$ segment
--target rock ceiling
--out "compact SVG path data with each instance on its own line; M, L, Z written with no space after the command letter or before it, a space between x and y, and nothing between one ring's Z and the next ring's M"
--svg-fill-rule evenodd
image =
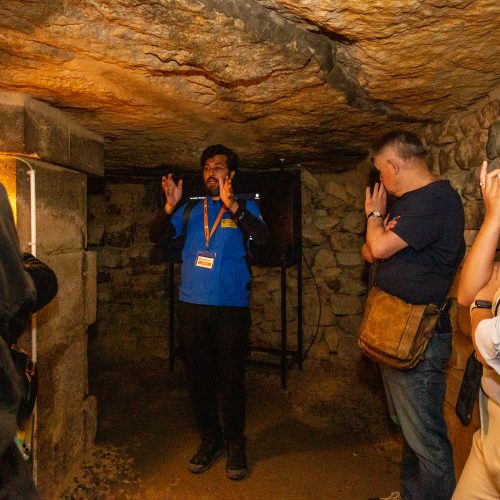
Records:
M500 36L500 5L498 0L54 0L0 0L0 89L22 91L68 112L76 121L105 137L107 169L168 166L195 168L201 148L220 141L236 149L247 167L275 167L280 157L309 166L327 165L331 168L345 168L365 152L373 138L388 129L403 126L415 129L460 110L494 90L500 78L498 43Z

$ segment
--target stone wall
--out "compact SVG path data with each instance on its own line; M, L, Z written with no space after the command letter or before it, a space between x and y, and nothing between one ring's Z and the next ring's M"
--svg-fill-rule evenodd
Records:
M49 498L83 451L92 447L96 430L96 400L89 392L87 372L87 330L92 301L89 297L88 274L95 262L91 254L85 251L86 227L86 175L44 163L32 161L36 173L38 250L37 255L53 269L58 277L59 289L57 297L37 315L39 375L38 424L38 484L44 498ZM25 165L18 167L18 187L17 200L20 237L23 250L29 251L29 187Z
M431 156L431 163L434 171L450 181L462 196L465 212L465 238L468 248L472 244L483 219L484 208L479 187L479 167L484 159L489 159L491 168L500 168L500 101L497 93L468 111L451 116L441 124L427 127L424 134ZM469 453L473 433L479 426L479 414L476 406L471 425L467 427L462 426L455 414L454 409L467 358L473 348L471 342L469 312L466 308L459 307L454 300L452 307L452 317L454 333L453 340L453 352L449 367L445 411L450 437L454 450L457 474L461 471ZM456 283L451 296L456 297Z
M93 446L96 429L96 400L89 392L87 373L87 326L95 320L96 295L95 290L95 253L86 251L87 229L87 172L103 173L103 144L101 139L68 120L63 114L24 95L0 92L0 151L35 154L41 159L27 159L35 171L36 202L37 256L49 265L58 276L59 290L57 297L37 314L39 387L38 398L38 438L36 450L38 486L43 499L53 498L58 487L83 452ZM31 242L30 186L27 165L20 160L10 161L6 163L14 169L16 188L17 226L22 251L32 251ZM24 346L30 351L30 336L27 332L21 339Z
M159 182L135 183L117 183L108 182L95 193L89 195L89 247L98 250L98 318L89 352L92 359L97 362L136 361L167 357L168 312L165 284L165 268L159 248L149 242L149 226L158 208L156 201L160 190Z
M340 173L323 173L313 174L305 169L301 171L302 194L303 280L303 315L304 351L309 350L308 355L319 359L337 361L350 366L361 358L357 344L356 333L361 320L363 307L363 296L366 292L366 285L363 276L366 270L360 255L365 222L363 207L367 168L361 167L355 171ZM280 269L253 268L252 297L251 303L252 313L251 339L255 344L276 347L280 346ZM288 346L293 350L297 344L297 268L290 268L287 272L287 314Z

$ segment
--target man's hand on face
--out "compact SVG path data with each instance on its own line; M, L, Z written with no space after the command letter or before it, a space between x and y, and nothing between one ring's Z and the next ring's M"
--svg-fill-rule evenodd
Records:
M227 176L223 179L219 177L219 188L220 196L221 200L228 209L234 214L238 208L238 204L234 198L234 195L232 187L232 176Z
M182 179L179 180L177 186L173 180L171 173L167 177L163 176L162 179L162 189L165 194L166 198L165 211L168 215L172 214L177 204L182 197L182 189L183 183Z
M374 211L378 211L382 214L385 214L387 202L387 191L382 183L376 183L374 187L372 193L369 187L366 188L365 207L365 211L367 216Z

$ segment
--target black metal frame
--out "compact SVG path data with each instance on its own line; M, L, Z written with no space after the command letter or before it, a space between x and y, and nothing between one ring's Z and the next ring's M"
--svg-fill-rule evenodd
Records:
M269 361L255 360L249 360L253 363L268 366L280 368L281 386L285 391L287 387L287 370L297 363L297 369L302 370L303 354L302 304L302 271L301 258L298 262L298 271L297 276L298 284L297 288L298 292L298 310L297 347L296 351L287 348L287 340L286 301L287 297L286 288L287 279L286 278L286 256L283 256L283 262L280 269L281 285L281 343L280 348L270 348L258 346L251 346L250 350L256 352L261 352L274 355L279 355L280 359L279 363Z
M169 300L168 304L169 316L169 332L168 336L169 356L169 367L170 371L173 371L175 367L175 357L176 353L175 348L175 296L174 298L175 290L175 265L173 261L169 261L168 264L168 284Z
M292 172L300 178L295 186L293 214L294 214L294 252L297 269L297 305L298 309L297 326L297 351L287 349L287 338L288 334L286 317L287 283L286 273L288 265L288 256L284 253L281 257L280 269L281 287L281 344L279 349L256 346L251 346L250 350L256 352L264 352L270 354L279 356L280 360L279 363L264 361L259 361L251 360L251 362L268 366L280 368L281 386L284 390L287 388L287 370L297 363L297 369L302 370L303 360L303 325L302 296L302 243L301 230L302 226L301 207L301 194L300 173L299 169Z

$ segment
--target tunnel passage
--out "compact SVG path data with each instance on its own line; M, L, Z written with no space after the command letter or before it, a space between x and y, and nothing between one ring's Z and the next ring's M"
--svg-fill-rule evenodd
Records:
M40 250L58 271L61 287L68 292L40 314L40 369L44 371L39 402L41 415L39 469L41 491L50 496L73 464L72 457L93 447L96 428L96 401L93 391L101 398L104 429L114 426L105 410L110 388L98 374L107 373L110 380L124 369L127 373L154 365L154 374L165 373L169 355L166 328L168 321L165 287L165 264L148 237L149 223L160 205L159 175L113 173L87 183L86 176L77 172L85 156L90 175L100 171L102 142L47 106L11 93L3 93L3 122L12 125L13 112L27 116L32 130L25 145L29 160L39 173ZM356 333L362 314L366 285L362 278L363 266L359 253L364 231L363 192L370 166L369 157L343 170L293 168L300 173L304 299L303 316L304 344L310 359L305 366L313 380L318 360L331 364L338 387L349 388L342 381L346 375L356 388L374 388L371 379L378 376L366 368L356 345ZM466 241L470 246L482 219L483 209L477 184L476 157L486 155L495 166L498 156L498 100L493 96L463 113L451 116L439 126L429 126L421 133L429 148L432 170L450 180L462 196L466 215ZM280 281L279 270L274 267L253 267L251 340L273 346L280 342L279 319ZM469 344L467 318L454 305L452 309L456 331L455 350L450 367L446 411L451 438L454 442L457 467L464 463L468 450L463 428L454 417L453 409ZM29 188L24 164L6 158L2 162L2 175L16 205L18 225L22 246L29 243ZM294 332L298 315L295 297L296 270L290 267L287 272L289 290L286 314L289 331ZM61 129L66 135L81 136L84 147L74 168L60 145ZM309 393L307 383L294 372L298 401ZM278 375L264 372L266 389L278 390ZM351 401L352 392L338 393L332 390L334 401ZM76 384L82 392L72 393L75 403L68 406L67 391L72 391ZM16 141L20 134L13 129L4 141ZM87 386L87 357L94 386ZM75 286L75 268L81 271L81 285ZM325 394L314 390L314 407ZM2 149L14 151L22 146L14 142ZM290 347L296 348L294 334L289 334ZM97 300L97 315L91 313L93 300ZM331 419L331 408L320 413ZM256 375L254 390L263 382ZM448 134L446 146L441 145L443 134ZM70 446L74 455L60 452ZM370 402L376 409L381 400L375 399ZM97 281L94 299L89 294ZM87 336L85 324L93 323ZM374 432L384 434L383 427ZM38 118L30 121L31 113Z
M359 6L357 2L289 1L285 0L141 2L82 1L75 5L63 1L26 3L13 0L6 3L0 22L2 29L0 91L0 152L27 154L40 174L40 250L60 272L63 296L40 315L40 437L39 488L49 499L80 455L93 447L99 403L88 385L88 366L95 384L101 367L167 365L169 354L165 327L168 317L164 262L147 238L148 224L158 206L158 175L171 169L187 175L197 171L200 150L219 141L237 150L248 173L279 169L282 157L287 168L300 173L303 268L303 341L311 363L326 362L337 379L364 369L355 341L366 291L359 251L363 238L363 191L369 167L368 159L371 142L385 131L403 127L418 133L428 145L431 170L449 180L460 193L466 209L466 244L471 245L483 215L475 168L484 157L498 165L498 6L494 0L459 1L449 5L388 1L376 6ZM273 347L280 345L280 279L278 267L253 267L251 341ZM467 316L454 305L455 348L450 368L446 410L458 471L467 456L470 435L455 420L452 410L469 346ZM22 248L29 248L29 188L23 163L11 159L1 161L1 180L8 185L16 210ZM296 267L288 267L286 316L290 349L295 350L298 315ZM265 384L274 388L277 375L272 371ZM95 387L105 405L105 394Z

